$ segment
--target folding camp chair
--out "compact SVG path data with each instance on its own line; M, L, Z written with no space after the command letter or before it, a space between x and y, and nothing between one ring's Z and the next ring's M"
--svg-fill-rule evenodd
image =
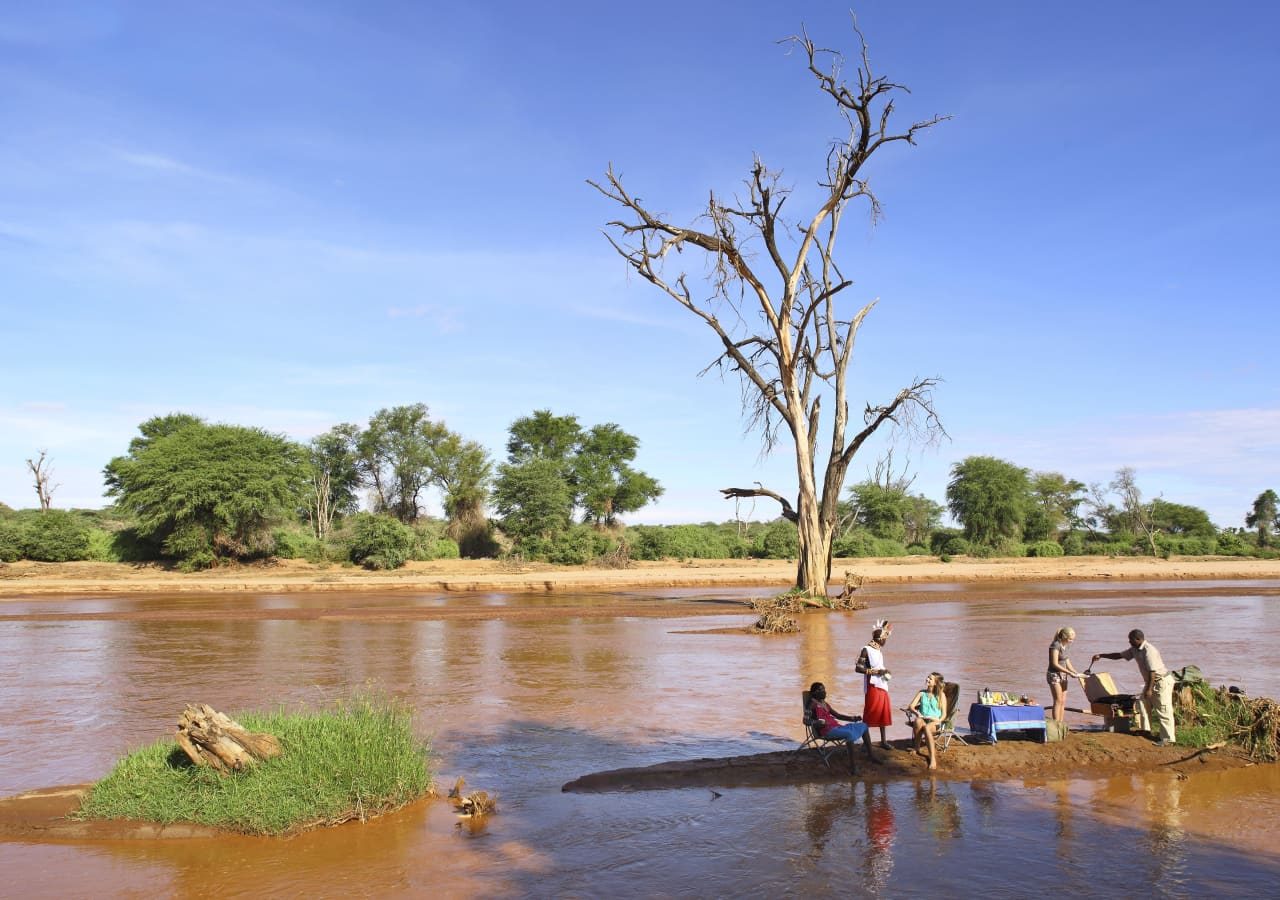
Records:
M806 737L803 743L793 751L787 762L793 761L803 750L813 749L819 756L825 765L830 768L830 757L843 747L847 750L851 773L857 774L853 743L842 737L826 739L821 734L822 721L810 715L810 691L802 691L803 721Z
M953 739L967 746L967 741L955 731L954 720L959 702L960 687L957 683L945 682L943 691L948 711L938 726L935 733L935 745L939 752L946 750ZM908 708L903 706L902 711L906 713L909 725L918 715Z
M947 682L944 685L944 694L947 705L947 713L939 727L935 739L939 750L946 750L952 740L967 746L967 741L955 731L954 720L959 705L960 687L957 683Z

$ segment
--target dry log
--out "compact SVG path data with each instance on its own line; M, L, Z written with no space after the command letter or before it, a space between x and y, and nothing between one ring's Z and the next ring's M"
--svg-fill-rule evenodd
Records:
M243 771L257 761L280 755L281 749L278 740L270 734L248 732L242 725L207 705L187 705L179 720L176 736L177 743L195 765L212 767L221 774Z

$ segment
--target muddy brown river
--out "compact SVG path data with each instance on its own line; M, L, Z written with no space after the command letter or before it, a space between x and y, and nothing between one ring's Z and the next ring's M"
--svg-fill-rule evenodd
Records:
M1128 629L1140 626L1173 668L1196 662L1213 682L1242 685L1251 695L1280 696L1280 582L1099 583L905 587L875 594L867 612L803 616L801 634L773 637L726 632L751 620L724 600L770 592L704 589L621 595L448 595L392 593L18 599L0 605L0 795L100 778L121 753L169 733L183 704L197 700L231 711L276 705L323 704L371 685L413 703L420 733L431 738L441 782L463 775L471 787L498 794L500 811L478 827L464 827L443 804L420 804L379 820L280 839L235 837L55 843L0 840L0 897L201 896L775 896L827 893L855 896L1090 894L1280 896L1280 766L1260 766L1179 778L1158 773L1089 781L843 781L787 786L569 794L560 786L588 772L667 761L787 749L799 743L798 692L812 680L825 679L836 707L860 711L861 682L852 665L877 616L896 623L886 654L897 708L934 668L960 684L965 705L982 686L1048 697L1043 675L1049 641L1062 624L1078 630L1071 658L1082 669L1093 652L1123 650ZM1140 685L1135 665L1104 662L1124 690ZM1077 726L1097 720L1069 713ZM899 721L889 738L910 733Z

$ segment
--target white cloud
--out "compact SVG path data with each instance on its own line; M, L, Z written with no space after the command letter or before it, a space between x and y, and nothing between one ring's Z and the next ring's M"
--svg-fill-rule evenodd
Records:
M411 318L428 319L439 334L450 334L462 331L463 327L455 310L433 306L428 304L420 304L412 307L403 307L393 306L388 308L387 313L388 317L394 319Z
M192 165L162 154L121 150L115 150L116 158L134 167L167 174L198 178L227 183L237 182L237 178Z

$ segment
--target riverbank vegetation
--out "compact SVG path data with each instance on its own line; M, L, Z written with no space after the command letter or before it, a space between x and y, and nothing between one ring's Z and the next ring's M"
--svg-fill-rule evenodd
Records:
M640 441L612 423L584 429L575 418L542 410L512 422L505 463L494 468L486 449L431 420L424 404L378 411L366 428L342 424L304 446L254 428L214 424L183 413L147 420L125 454L109 462L104 474L115 505L103 510L10 509L0 504L0 560L162 562L187 572L231 562L290 558L394 570L407 562L469 557L617 567L638 561L709 559L798 559L799 529L784 516L770 522L753 521L743 499L735 501L734 520L717 523L628 526L620 519L661 495L659 482L632 466ZM1242 527L1217 527L1202 509L1160 497L1144 498L1133 469L1120 469L1110 483L1085 484L1060 473L1034 471L994 457L973 456L956 463L942 503L913 489L913 479L885 460L870 477L849 487L840 503L832 545L833 558L901 557L1214 556L1280 558L1280 519L1274 490L1263 491L1241 514ZM435 491L443 517L427 516L429 492ZM956 527L942 524L948 512Z
M1280 704L1269 698L1249 698L1224 686L1213 689L1206 681L1184 686L1176 696L1175 708L1178 744L1196 747L1208 747L1225 743L1239 747L1255 759L1272 763L1280 758Z
M373 816L395 809L430 792L432 783L431 759L428 747L413 735L410 710L385 698L361 697L326 711L251 713L236 716L248 730L276 735L284 751L280 757L259 763L241 774L220 776L211 769L194 767L172 740L164 740L128 755L86 795L77 816L87 819L130 819L166 824L187 822L254 834L281 834Z

